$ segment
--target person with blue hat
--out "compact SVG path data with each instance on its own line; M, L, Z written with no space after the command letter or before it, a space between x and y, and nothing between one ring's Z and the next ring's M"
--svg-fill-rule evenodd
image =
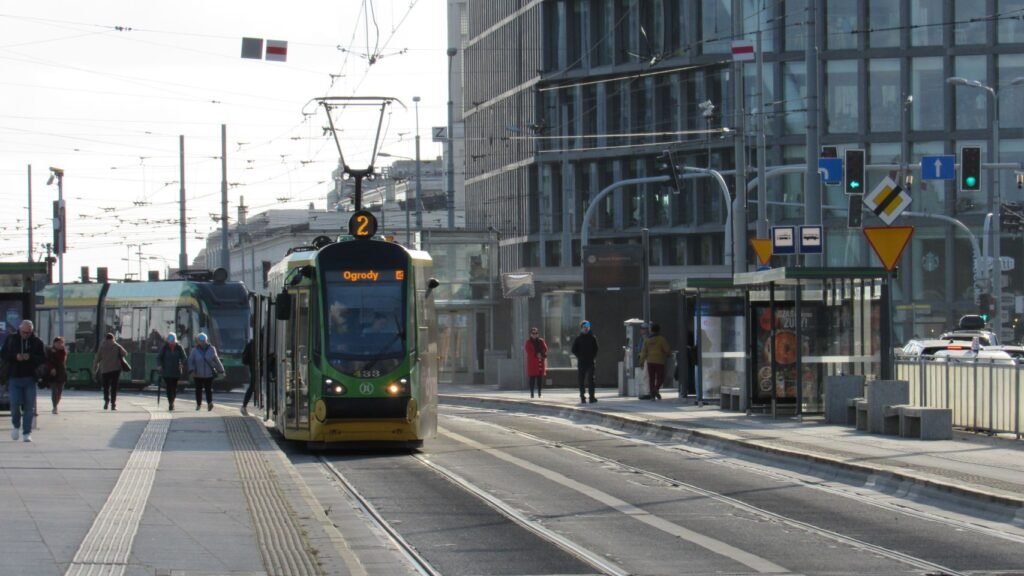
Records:
M596 336L591 331L591 323L585 319L580 326L580 332L574 341L571 350L577 359L577 378L581 403L587 403L586 393L589 392L589 403L597 402L595 394L595 382L594 373L596 365L596 359L599 348Z
M169 333L158 353L157 360L166 389L169 411L173 411L177 392L178 383L183 375L187 360L184 350L178 343L175 333Z
M223 374L225 370L216 349L210 342L206 333L202 332L197 335L197 345L193 347L187 361L188 370L192 374L195 385L196 401L196 411L201 408L204 390L209 412L213 408L212 399L212 382L217 375Z

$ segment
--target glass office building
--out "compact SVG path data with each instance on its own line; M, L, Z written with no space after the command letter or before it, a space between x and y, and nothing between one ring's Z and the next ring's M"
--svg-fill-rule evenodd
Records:
M532 270L537 286L537 301L529 306L528 321L573 335L578 316L606 313L607 305L582 307L581 238L584 214L599 191L620 180L658 175L657 157L670 149L680 164L721 170L735 195L737 159L746 160L741 183L756 179L762 134L766 166L816 164L821 151L807 149L808 127L816 124L818 145L866 150L868 192L888 175L911 193L911 206L893 225L914 225L915 231L901 259L894 296L895 341L941 333L963 314L979 312L978 293L994 289L976 285L971 237L950 219L960 221L991 254L996 238L984 242L985 216L1008 204L999 241L1000 254L1019 263L1024 254L1019 222L1013 215L1024 199L1015 176L1024 153L1024 0L906 0L525 0L466 3L461 117L465 124L467 227L499 231L503 271ZM648 228L654 314L678 315L672 296L657 296L676 279L725 269L725 202L711 178L684 179L678 191L664 183L624 187L601 200L589 228L591 245L635 243ZM848 227L848 201L842 186L820 186L821 221L825 228L823 266L880 266L861 229ZM957 154L962 146L981 146L983 163L1001 163L999 172L984 166L980 192L959 192L957 182L921 178L921 157ZM765 203L769 225L805 224L805 173L796 172L766 179ZM1002 303L1005 335L1020 340L1017 317L1024 304L1024 278L1018 265L1003 274ZM742 62L742 99L732 52L735 40L758 41L764 62ZM734 217L745 221L750 239L757 235L758 189L753 186ZM808 54L817 59L817 98L809 98ZM773 266L802 265L798 257L774 258ZM864 226L885 226L865 207ZM746 253L747 270L757 261L746 245L735 246ZM957 76L990 88L949 83ZM998 137L999 159L992 157L994 137Z

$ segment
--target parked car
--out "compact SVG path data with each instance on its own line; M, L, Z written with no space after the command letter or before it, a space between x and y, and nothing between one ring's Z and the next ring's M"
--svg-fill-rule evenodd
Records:
M971 350L971 341L966 342L952 338L943 338L941 339L911 339L898 353L899 356L908 357L932 356L937 352L943 350Z
M948 349L936 351L932 358L936 361L987 364L1016 365L1019 361L1008 352L1003 350L991 350L985 349L975 352L969 349Z

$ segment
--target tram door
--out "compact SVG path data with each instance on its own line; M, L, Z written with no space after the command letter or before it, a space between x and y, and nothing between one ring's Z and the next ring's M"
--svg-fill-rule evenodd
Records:
M286 367L287 373L284 380L285 408L285 427L293 429L307 429L309 414L308 397L309 393L308 376L309 350L309 292L305 290L297 290L293 292L292 303L293 307L290 324L289 342Z

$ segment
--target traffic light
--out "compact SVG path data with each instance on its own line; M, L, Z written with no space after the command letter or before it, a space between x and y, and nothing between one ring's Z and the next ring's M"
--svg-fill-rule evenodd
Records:
M995 302L994 297L990 294L984 293L979 296L980 315L986 323L992 314L993 315L995 311Z
M963 146L960 150L960 192L975 192L980 190L981 156L981 151L980 147L972 146Z
M844 188L847 194L863 194L865 186L865 151L862 149L847 149L845 153Z
M55 254L62 254L66 252L66 227L65 208L62 203L64 201L53 201L53 248Z
M670 185L674 188L675 193L679 193L680 189L680 181L677 167L674 155L671 151L665 150L655 160L655 166L657 173L671 177Z

